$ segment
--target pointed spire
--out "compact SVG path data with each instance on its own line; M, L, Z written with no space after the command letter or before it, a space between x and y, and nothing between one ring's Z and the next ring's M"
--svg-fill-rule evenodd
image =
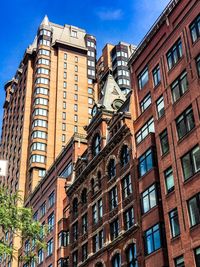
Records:
M46 14L41 23L41 25L48 26L49 26L49 20L47 15Z
M103 88L102 93L102 97L99 102L99 104L104 106L107 110L113 110L113 102L116 100L120 100L124 102L126 99L125 95L123 93L116 82L111 74L109 74Z

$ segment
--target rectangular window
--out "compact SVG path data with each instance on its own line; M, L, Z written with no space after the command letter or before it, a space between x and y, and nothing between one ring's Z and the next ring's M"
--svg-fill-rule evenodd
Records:
M78 120L78 116L76 115L74 115L74 121L77 122Z
M131 228L133 226L134 222L134 211L132 206L131 208L129 208L126 212L125 210L124 216L124 220L125 230L127 230Z
M196 225L200 223L200 193L198 193L198 194L191 198L188 202L188 207L190 219L190 223L191 227Z
M65 100L67 96L67 92L65 91L63 91L63 97Z
M67 77L67 72L64 72L63 77L65 80Z
M78 238L78 222L77 222L72 225L72 229L73 241L76 241Z
M160 141L161 147L162 155L164 155L169 151L169 147L168 134L168 133L166 128L159 136L160 137Z
M42 249L41 248L38 252L38 264L41 264L42 263L44 258L44 254Z
M65 247L69 245L69 231L63 231L59 233L58 236L58 244L59 248L61 247Z
M118 237L119 233L119 219L117 219L111 223L110 224L110 233L111 239L112 241Z
M78 105L76 104L74 104L74 111L78 111Z
M156 225L152 227L146 231L145 232L144 236L145 242L145 251L147 255L151 254L152 253L160 248L161 248L161 233L160 226L161 225L157 224Z
M196 265L197 267L200 266L200 247L196 248L195 247L194 252Z
M144 97L144 98L140 103L140 108L142 114L151 104L151 94L149 93L148 95Z
M200 54L196 59L196 63L198 75L200 78Z
M77 267L78 265L78 251L76 251L72 253L72 259L73 267Z
M74 100L77 101L78 99L78 94L74 94Z
M71 32L71 36L77 38L77 31L73 30Z
M47 256L49 256L53 254L53 238L51 239L47 242Z
M88 233L87 232L88 224L87 213L83 215L82 218L82 234Z
M123 198L127 198L132 192L132 188L131 177L129 173L125 178L122 179L122 190Z
M67 64L68 63L64 62L64 69L67 69Z
M74 86L74 90L77 91L78 91L78 85L76 83Z
M145 213L149 211L151 209L157 205L157 202L156 187L154 183L153 185L149 187L146 191L143 192L141 198L142 196L142 209L143 213Z
M53 230L54 226L54 213L52 213L48 218L48 231L51 232Z
M92 106L93 102L93 99L89 97L88 100L88 104L91 104Z
M65 142L66 140L66 135L64 134L62 134L62 142Z
M174 189L174 180L172 167L170 167L164 172L165 180L166 188L166 192L169 193L173 191Z
M171 229L171 232L172 238L177 236L180 235L180 230L178 216L178 211L176 207L175 209L170 212L169 213L169 217Z
M49 196L48 200L49 204L49 208L53 206L55 202L55 195L54 190Z
M149 77L148 76L148 68L147 67L139 74L138 79L138 83L140 91L145 85L148 81Z
M153 157L153 153L152 149L148 149L139 159L139 177L142 177L144 175L154 167Z
M117 191L117 187L116 186L112 188L109 192L109 196L110 210L113 210L116 206L117 208L118 200Z
M78 67L79 66L75 65L74 70L76 72L78 72Z
M78 63L78 56L75 56L74 61L75 59L75 63Z
M88 255L88 244L87 243L83 245L82 248L82 262L83 262L87 259Z
M92 207L92 214L93 222L95 225L98 221L97 207L97 204L94 204Z
M78 82L78 75L75 75L74 78L75 82Z
M62 119L65 120L66 120L66 112L63 112L62 115Z
M67 86L67 84L64 80L63 84L63 88L66 88Z
M167 55L168 69L171 70L172 68L178 61L182 56L183 55L182 50L182 44L181 39L179 39L168 52Z
M40 217L43 217L45 215L46 211L46 202L45 202L41 205L40 210Z
M67 53L64 53L64 60L67 60Z
M139 144L142 140L146 138L146 137L149 133L153 133L155 132L154 125L154 121L153 116L151 119L147 121L143 127L136 133L136 143Z
M89 86L88 90L88 94L93 94L93 88L90 88Z
M100 232L95 235L94 235L92 239L93 253L95 253L100 249L103 247L104 241L104 234L102 229Z
M63 109L66 109L66 102L64 100L63 105Z
M158 64L154 69L152 73L153 73L153 75L154 87L155 87L160 83L161 79L160 72L160 68Z
M171 87L173 102L175 103L188 89L187 72L185 71L172 83Z
M164 104L164 99L162 95L156 102L157 113L158 119L162 117L165 113Z
M182 162L182 167L184 178L184 180L186 180L190 178L192 176L199 171L200 171L200 147L198 146L197 146L194 148L185 155L183 156L181 160Z
M174 263L175 263L175 267L185 267L184 261L184 257L182 256L178 256L180 257L175 258Z
M190 31L193 44L197 39L199 39L200 37L200 13L194 20L191 24L190 27Z
M179 139L183 138L186 134L190 132L195 126L193 111L191 106L185 110L176 120L176 125L178 136Z

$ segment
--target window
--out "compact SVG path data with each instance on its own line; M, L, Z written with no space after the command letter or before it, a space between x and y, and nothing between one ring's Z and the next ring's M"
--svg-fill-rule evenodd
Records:
M88 66L95 67L95 62L90 60L88 60Z
M41 87L37 87L35 90L35 95L39 94L48 95L48 89L46 88Z
M63 97L65 100L67 96L67 92L65 91L63 91Z
M73 267L77 267L78 265L78 251L76 251L72 253L72 257Z
M51 232L53 230L54 226L54 213L52 213L48 218L48 231Z
M132 192L132 188L131 177L129 173L127 176L125 176L122 180L122 190L123 198L127 198Z
M103 203L101 198L97 203L98 205L98 214L100 220L103 216Z
M68 63L64 62L64 69L67 69L67 64Z
M75 75L74 78L75 82L78 82L78 75Z
M78 126L76 124L74 127L74 131L75 133L78 132Z
M63 74L63 78L66 79L67 77L67 72L64 72Z
M89 57L95 57L95 53L92 51L88 50L88 52L87 52Z
M88 104L91 104L92 106L93 102L93 99L89 97L88 100Z
M124 220L125 230L127 230L131 228L133 226L134 222L134 211L132 206L131 208L129 208L126 212L125 210L124 216Z
M119 219L114 220L111 224L110 222L110 233L111 239L112 241L118 237L119 233Z
M170 167L164 172L165 180L166 188L166 192L169 193L173 191L174 189L174 180L172 167Z
M32 136L32 139L38 138L43 139L47 139L47 133L43 131L35 131L33 132L31 138Z
M184 72L172 83L171 88L172 92L173 102L176 102L188 89L187 73L186 71Z
M72 208L74 215L77 215L78 211L78 199L76 198L75 197L72 204Z
M148 149L139 159L139 177L142 177L144 175L153 168L154 164L153 159L153 153L152 149Z
M200 247L199 247L195 249L194 250L195 259L196 265L197 267L200 266Z
M57 267L69 267L69 257L65 258L60 258L57 263Z
M200 223L200 193L198 193L198 194L191 198L188 202L188 207L190 219L190 223L191 227Z
M78 222L77 222L72 225L72 229L73 241L76 241L78 238Z
M147 190L142 193L142 209L143 213L145 213L149 211L151 209L157 205L157 201L156 188L155 184L154 184L147 189Z
M171 229L171 233L172 237L176 237L176 236L180 235L180 230L178 216L178 211L176 207L175 209L170 212L169 213L169 217Z
M34 101L34 105L48 105L48 99L44 98L36 98Z
M78 56L75 56L74 60L75 58L75 63L78 63Z
M79 66L75 65L74 70L76 72L78 72L78 67Z
M42 116L47 116L48 115L48 111L46 109L36 108L35 110L34 108L33 116L39 116L37 115Z
M66 178L70 175L71 175L72 171L72 162L69 162L62 172L58 175L61 177Z
M40 217L43 217L45 215L46 211L46 202L45 202L41 205L40 210Z
M149 92L149 95L148 93L140 103L140 108L142 114L151 104L151 95Z
M87 232L88 224L87 213L83 215L82 218L82 234L88 233Z
M64 60L67 60L67 53L64 53Z
M49 59L41 58L38 59L38 64L49 65L50 65L50 63Z
M155 87L159 84L161 80L160 71L160 67L158 64L154 69L152 73L153 73L153 75L154 87Z
M160 136L160 140L162 155L164 155L169 151L169 147L168 134L167 129L166 129L160 134L159 138Z
M45 163L46 161L46 157L42 155L32 155L30 159L30 162L33 163Z
M190 178L192 176L199 171L200 171L200 147L198 146L197 146L194 148L185 155L183 156L181 160L182 162L182 166L184 178L186 180Z
M47 256L49 256L53 254L53 238L51 239L47 242Z
M116 254L112 259L112 267L121 267L121 259L120 254Z
M67 82L64 81L63 84L63 88L66 88L67 86Z
M117 208L118 200L117 191L117 187L116 186L112 188L109 192L109 196L110 210L113 210L116 206Z
M38 252L38 264L42 263L44 258L44 254L42 249L41 248Z
M63 231L59 233L58 238L58 243L59 247L64 247L68 246L69 242L69 231Z
M74 90L77 91L78 91L78 85L76 83L74 86Z
M38 68L37 70L37 74L44 74L48 75L49 74L49 70L45 68Z
M87 190L88 189L84 188L81 194L81 200L82 204L86 204L87 202Z
M97 207L97 204L94 204L92 207L92 214L93 222L95 225L98 221Z
M103 216L103 208L102 199L100 199L97 203L92 206L92 213L93 223L96 224Z
M176 120L176 124L178 136L179 139L183 138L186 134L190 132L195 126L193 111L191 106L185 110Z
M93 156L95 156L100 152L101 148L101 139L99 134L96 134L93 140L93 146L92 144L93 150Z
M130 159L128 146L127 145L123 145L121 152L120 158L121 166L123 167L128 163Z
M71 32L71 36L77 38L77 31L73 30Z
M82 248L82 262L83 262L87 259L88 255L88 244L87 243L83 245Z
M32 143L31 147L31 151L39 150L42 151L46 151L46 144L38 142L33 142L35 143Z
M110 159L108 166L108 173L109 179L110 179L116 176L116 167L115 160L114 159Z
M46 170L44 169L39 169L38 172L39 177L44 177L46 174Z
M162 95L156 102L157 114L158 118L160 118L165 114L164 103L164 99Z
M97 252L97 251L103 247L104 241L104 234L102 229L100 232L99 230L99 233L93 236L92 241L93 249L93 253Z
M43 49L39 49L39 55L51 56L50 55L50 51Z
M146 231L145 231L144 235L145 243L145 251L147 255L148 255L157 250L160 248L161 248L161 233L159 224L156 224L156 225L152 227Z
M88 88L88 94L93 94L93 88Z
M148 76L148 68L147 67L139 74L138 79L139 89L141 90L145 85L148 81L149 77Z
M152 117L151 119L147 121L143 127L136 133L136 143L139 144L149 133L153 132L153 133L155 132L154 125L154 120Z
M185 267L184 261L184 257L182 256L178 256L180 257L175 258L174 263L175 263L175 267Z
M65 120L66 120L66 112L62 112L62 119Z
M74 121L77 122L78 122L78 115L74 115Z
M32 128L35 127L43 127L47 128L47 121L45 120L37 119L33 121Z
M50 41L49 41L45 39L40 39L39 41L39 45L50 46Z
M196 63L198 75L200 78L200 54L196 59Z
M88 69L88 75L95 76L95 70Z
M49 196L48 200L49 202L49 208L53 206L55 202L55 195L54 190Z
M136 244L131 244L128 248L127 250L126 248L126 255L127 267L138 267L137 254L136 248Z
M200 15L198 15L195 19L190 26L190 31L193 44L198 38L199 40L200 34Z
M172 68L178 61L182 56L182 44L181 39L179 39L168 52L167 55L168 68L169 70L172 69Z
M49 83L49 79L45 78L40 78L42 77L38 78L37 78L35 82L37 84L44 84L48 85Z

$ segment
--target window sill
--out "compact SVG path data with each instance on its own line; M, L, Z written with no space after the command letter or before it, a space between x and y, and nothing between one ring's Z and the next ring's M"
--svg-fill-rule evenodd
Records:
M146 212L142 214L142 218L146 217L147 215L148 217L148 213L149 215L152 211L156 210L157 207L158 209L158 203L157 205L153 207L149 210Z
M171 189L171 191L166 193L166 198L170 198L171 194L172 196L175 191L174 187L172 191Z
M145 255L145 259L147 259L151 257L152 256L153 256L162 249L162 247L160 248L156 250L155 250L149 254L147 254Z
M165 116L165 111L164 114L162 116L158 117L157 116L157 121L160 122Z
M168 151L161 155L161 159L165 158L169 153L170 155L170 150L168 150Z
M161 84L161 80L156 86L155 85L153 89L156 90Z
M192 46L195 46L198 42L199 40L200 42L200 37L199 37L193 42L192 38L191 40L192 42Z
M196 224L190 227L190 232L195 231L195 229L199 228L200 224L199 222L198 224Z
M180 238L180 234L176 236L171 238L171 243L176 241L177 240L181 239Z
M180 95L180 97L175 103L174 101L172 105L173 107L173 108L178 104L185 95L189 93L189 87L187 87L187 89L181 97Z
M143 177L146 177L149 173L157 168L158 167L153 166L150 170L145 173L144 175L140 176L139 175L139 179L138 177L139 181L143 179L145 178Z

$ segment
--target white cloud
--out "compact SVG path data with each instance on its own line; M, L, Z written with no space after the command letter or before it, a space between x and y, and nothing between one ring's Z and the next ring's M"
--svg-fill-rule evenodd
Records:
M108 20L112 21L113 20L119 20L123 17L123 13L121 9L117 9L113 10L104 8L102 9L98 11L97 10L97 14L100 19L105 21Z

